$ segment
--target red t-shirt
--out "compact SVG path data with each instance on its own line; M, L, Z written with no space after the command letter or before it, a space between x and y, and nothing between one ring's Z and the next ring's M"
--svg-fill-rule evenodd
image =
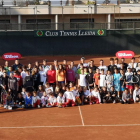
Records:
M16 77L19 85L20 87L22 84L22 79L21 75L14 75L15 79Z
M48 70L47 73L47 79L48 83L52 83L56 82L56 71L54 70Z

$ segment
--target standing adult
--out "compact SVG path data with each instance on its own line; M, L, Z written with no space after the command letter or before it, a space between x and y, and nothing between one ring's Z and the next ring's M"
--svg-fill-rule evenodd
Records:
M22 66L21 67L24 65L20 64L19 59L16 59L15 61L15 65L14 63L12 67L13 71L17 70L18 66Z
M81 63L82 63L84 68L87 67L88 67L88 63L85 63L85 57L81 57ZM77 69L81 68L80 67L80 64L79 62Z

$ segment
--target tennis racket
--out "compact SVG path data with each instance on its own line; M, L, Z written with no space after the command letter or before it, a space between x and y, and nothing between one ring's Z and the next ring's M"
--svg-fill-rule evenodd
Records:
M131 78L131 82L134 83L138 83L139 81L139 77L137 75L133 75Z

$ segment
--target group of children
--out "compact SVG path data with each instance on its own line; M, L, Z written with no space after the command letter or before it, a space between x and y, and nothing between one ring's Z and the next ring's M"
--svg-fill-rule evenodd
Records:
M54 59L54 65L47 66L47 60L43 60L43 66L37 60L32 68L31 62L27 66L23 66L19 62L19 60L15 60L15 64L13 66L9 66L8 61L5 62L5 66L0 66L0 81L1 105L5 108L10 110L14 107L20 108L53 107L63 107L79 105L88 104L93 105L91 104L112 103L121 102L122 104L139 102L140 100L140 56L138 59L138 63L135 62L134 56L129 64L125 63L125 59L123 57L120 64L118 58L110 58L110 65L106 66L104 65L104 61L100 59L100 63L98 67L94 65L94 61L90 59L89 63L85 63L85 58L83 57L81 58L81 62L76 68L73 61L68 65L66 60L63 60L63 64L58 65L58 61ZM136 82L133 81L134 76L136 76Z

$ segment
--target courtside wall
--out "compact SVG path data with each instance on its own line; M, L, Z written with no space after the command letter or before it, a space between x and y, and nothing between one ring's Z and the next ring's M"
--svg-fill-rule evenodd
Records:
M140 30L127 31L121 30L123 31L118 31L114 30L116 31L107 31L107 36L103 37L94 37L91 36L79 37L34 37L34 32L32 31L24 32L26 31L18 32L0 32L0 55L1 55L8 52L17 52L21 54L23 56L29 56L52 55L114 55L117 51L124 50L131 50L135 52L135 54L140 54Z

